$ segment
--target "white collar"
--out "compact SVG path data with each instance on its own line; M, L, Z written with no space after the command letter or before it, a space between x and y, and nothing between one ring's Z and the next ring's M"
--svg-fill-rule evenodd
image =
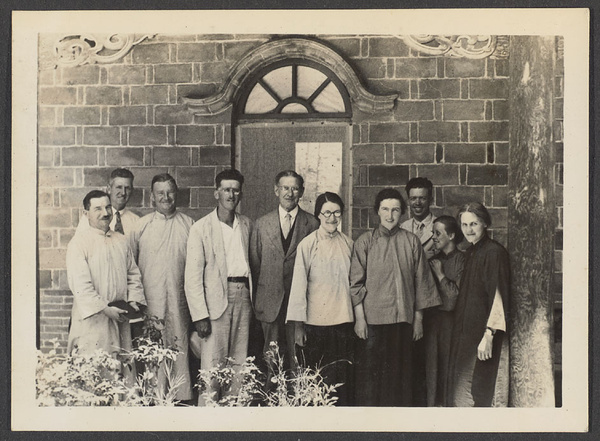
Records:
M279 205L278 207L280 220L283 220L289 212L292 221L293 222L298 213L300 207L296 206L292 211L288 212Z

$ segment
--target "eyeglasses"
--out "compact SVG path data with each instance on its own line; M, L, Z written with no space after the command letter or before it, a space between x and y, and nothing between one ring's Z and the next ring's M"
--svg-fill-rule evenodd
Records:
M237 196L238 195L241 193L241 189L229 188L231 187L225 188L222 187L217 190L224 192L225 193L232 193L232 194Z
M340 218L342 215L342 211L338 210L332 212L328 210L324 212L319 213L322 215L326 218L328 219L332 216L330 215L334 215L335 218Z
M297 193L300 192L300 188L299 187L295 187L285 186L278 185L278 189L279 188L285 192L292 191L293 193Z

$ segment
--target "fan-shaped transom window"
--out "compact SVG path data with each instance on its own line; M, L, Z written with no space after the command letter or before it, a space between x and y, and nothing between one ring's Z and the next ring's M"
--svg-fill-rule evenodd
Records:
M288 60L281 62L275 63L262 70L250 81L241 98L238 110L238 116L242 119L267 119L274 118L278 119L313 118L349 118L351 114L349 97L346 89L334 73L324 66L305 60Z

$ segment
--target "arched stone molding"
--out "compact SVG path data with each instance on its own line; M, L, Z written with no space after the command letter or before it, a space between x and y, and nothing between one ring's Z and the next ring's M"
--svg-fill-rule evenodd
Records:
M328 67L341 81L347 89L353 104L363 112L372 113L382 112L391 110L398 95L394 94L382 96L372 94L364 88L352 67L334 50L314 40L294 37L271 41L260 46L236 63L224 85L217 94L204 98L196 98L182 97L183 101L195 115L213 115L223 112L231 106L236 98L239 89L252 74L269 65L285 59L298 58L312 61Z

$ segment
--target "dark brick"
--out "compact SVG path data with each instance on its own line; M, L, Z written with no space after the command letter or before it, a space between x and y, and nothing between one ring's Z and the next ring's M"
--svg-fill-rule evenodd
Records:
M374 79L373 78L379 79L386 78L387 65L384 59L359 59L357 60L353 60L353 64L357 65L357 73L364 78Z
M215 143L215 130L214 126L203 126L184 125L180 126L176 126L176 136L175 143L178 145L211 145Z
M495 76L498 77L508 77L509 75L509 60L504 60L496 59L495 62Z
M508 187L504 186L496 186L492 188L493 194L493 207L507 207L508 203Z
M180 62L184 61L185 62L189 61L194 62L214 61L217 59L216 50L216 43L181 43L177 45L177 61Z
M85 103L88 105L122 105L122 91L120 87L112 86L98 86L96 87L87 87L85 93Z
M369 57L407 57L409 54L409 48L401 39L394 37L386 38L374 37L368 39L369 45Z
M445 155L444 159L445 163L485 163L486 159L486 144L462 144L444 144Z
M164 126L134 126L129 128L129 145L163 145L167 144L167 128Z
M72 147L68 148L62 148L62 165L67 166L81 166L98 165L98 149L94 147Z
M106 148L106 165L117 166L121 166L144 165L144 153L143 148L126 148L117 147L115 148Z
M75 127L43 127L38 129L38 141L39 145L73 145L75 142Z
M483 59L478 60L472 59L461 59L445 58L445 75L452 78L456 77L460 78L479 77L483 77L485 74L485 60Z
M354 165L365 164L383 164L385 157L385 147L381 144L368 144L366 145L354 145L352 149L353 155L353 161Z
M130 100L132 105L141 104L164 104L168 103L168 86L156 85L149 85L145 86L132 86L131 89Z
M194 116L192 112L184 105L170 105L166 106L157 106L153 109L155 113L154 118L154 124L163 124L167 125L172 124L190 124L193 122Z
M489 213L492 220L492 227L496 231L499 229L506 229L508 222L508 212L507 208L488 208Z
M190 165L190 148L168 147L154 147L152 155L153 155L153 165Z
M353 207L372 207L374 203L376 195L380 191L386 187L355 187L353 190Z
M473 79L469 81L470 98L497 99L508 99L508 81L503 79Z
M367 79L365 81L367 90L368 90L375 94L379 95L398 94L399 99L405 99L414 98L410 96L410 81L402 79Z
M142 65L116 65L108 67L108 83L113 84L145 84L146 80L146 67Z
M52 234L52 230L39 230L38 232L37 239L37 243L39 248L51 248L52 246L53 241Z
M394 76L397 78L428 78L435 77L437 73L437 63L435 58L405 58L403 59L396 59Z
M75 227L70 229L61 229L60 232L60 240L59 245L62 247L67 247L67 246L73 237L76 231Z
M484 120L485 101L481 100L447 100L443 102L443 119L450 121Z
M169 45L164 43L154 44L145 44L143 43L134 47L132 53L133 64L151 64L164 63L169 61Z
M459 182L459 169L457 165L418 165L417 168L419 177L426 177L431 180L434 186L441 185L457 185Z
M85 127L83 140L85 145L120 145L120 131L118 127Z
M369 166L369 185L396 186L404 185L409 180L409 167L407 166L393 165L395 166Z
M190 205L190 189L188 188L183 188L180 186L178 186L177 196L176 201L176 206L179 208L188 208Z
M460 98L460 81L455 79L425 79L419 81L419 98L422 99L456 98Z
M563 98L559 98L554 100L554 105L553 112L555 119L563 119L564 111L563 106L564 108Z
M144 188L148 196L152 178L156 175L168 172L168 167L162 167L158 166L152 167L148 167L131 167L130 170L134 174L135 180L134 182L137 188ZM142 214L143 210L138 210L138 214ZM141 203L136 203L137 206L141 205ZM178 181L178 185L180 185Z
M561 142L556 142L554 143L555 153L555 161L558 162L564 162L564 144Z
M45 289L53 287L52 286L52 271L48 270L42 270L38 272L39 278L39 286L41 289Z
M325 41L337 51L337 52L346 57L356 57L360 56L360 38L325 38Z
M146 107L142 106L128 106L124 107L109 107L109 125L142 125L147 123L146 115Z
M405 142L409 141L409 124L401 123L383 123L381 124L371 124L369 130L369 141L374 142Z
M509 122L503 122L492 121L488 122L473 122L469 124L469 140L472 142L499 141L508 141L509 137Z
M422 163L429 163L434 161L435 149L435 144L421 144L412 143L408 144L394 144L394 163L399 164Z
M223 83L227 77L228 77L231 65L226 62L205 62L197 65L201 73L200 77L203 83Z
M81 107L66 107L64 110L64 117L63 115L65 125L99 125L101 122L101 112L99 107L79 106Z
M48 147L47 148L43 147L39 147L38 150L38 159L37 157L39 167L46 166L54 166L54 148Z
M419 122L419 141L424 142L451 142L460 140L460 131L458 123L431 121L433 122Z
M56 125L56 107L38 107L38 126L52 126Z
M184 83L192 81L192 64L165 64L163 65L154 65L154 78L156 83Z
M508 164L509 160L509 143L503 143L495 142L494 145L494 156L496 164Z
M469 165L467 175L467 185L506 185L508 181L508 171L507 166L501 165Z
M199 163L205 166L208 165L231 165L231 149L227 146L218 146L216 147L201 147L199 157Z
M224 57L229 60L236 62L243 57L252 50L260 45L263 42L259 40L260 41L236 42L228 42L223 44L224 52Z
M214 187L208 188L197 188L198 200L198 206L201 207L213 206L215 204L214 191Z
M62 83L68 85L84 85L99 84L100 80L100 67L97 65L86 65L82 66L62 68Z
M75 87L41 87L39 91L39 105L75 105L77 102L77 92Z
M433 105L433 101L413 101L397 100L394 112L394 119L398 121L417 121L430 120L434 119Z
M481 203L484 199L484 187L479 187L458 186L454 187L443 187L444 199L441 203L443 205L448 209L450 207L458 207L468 202L476 201ZM437 204L440 204L439 200Z
M502 120L509 120L509 114L508 101L502 100L493 100L493 119L497 121Z
M83 185L87 187L96 187L105 186L108 182L111 173L114 167L96 167L92 168L83 168Z
M187 187L214 187L215 171L215 167L179 167L177 170L177 179L179 185Z

